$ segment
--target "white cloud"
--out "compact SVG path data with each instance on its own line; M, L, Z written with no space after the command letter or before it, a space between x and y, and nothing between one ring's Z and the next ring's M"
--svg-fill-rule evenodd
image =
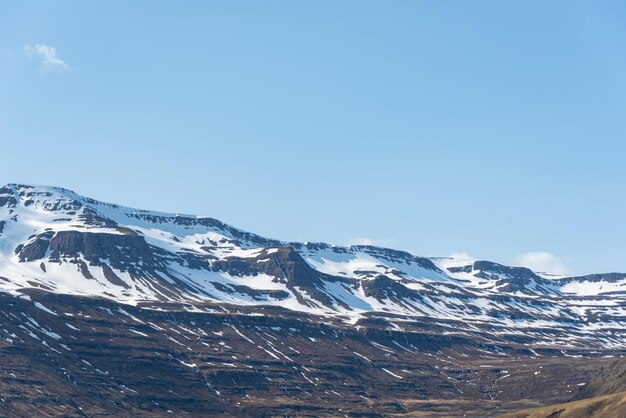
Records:
M471 255L466 252L455 252L447 256L450 258L459 259L476 260Z
M530 268L533 271L559 275L564 275L570 272L565 258L556 255L549 252L528 252L517 256L514 260L514 264L524 267Z
M43 44L37 44L35 45L27 45L23 47L24 52L28 58L37 58L41 60L43 71L47 72L54 71L66 71L70 69L70 65L60 58L57 51L54 47Z
M357 238L353 238L348 240L345 244L346 246L357 245L368 245L382 247L393 247L396 241L397 240L387 238L381 239L375 239L364 237L359 237Z

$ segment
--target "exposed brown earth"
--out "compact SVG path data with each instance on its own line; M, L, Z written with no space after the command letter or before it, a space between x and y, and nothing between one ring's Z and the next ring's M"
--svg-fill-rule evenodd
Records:
M539 408L523 410L507 415L510 418L551 418L566 417L579 418L588 417L609 418L626 416L626 362L623 358L606 363L589 383L582 386L581 390L574 396L575 401L566 403Z
M626 416L626 392L621 392L616 394L600 396L582 400L539 408L528 409L504 415L503 417L510 418L617 418Z
M542 356L531 356L521 347L483 345L466 337L444 336L436 329L408 333L374 326L358 328L277 308L253 308L200 304L190 313L191 305L154 305L137 308L105 300L30 291L31 300L0 294L0 415L39 416L203 416L495 416L507 411L569 400L576 392L578 382L588 382L606 360L600 354L586 358L562 356L559 350L544 351Z

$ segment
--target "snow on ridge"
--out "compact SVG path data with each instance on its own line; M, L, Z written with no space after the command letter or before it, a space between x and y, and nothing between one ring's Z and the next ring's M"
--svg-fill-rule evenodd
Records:
M600 330L626 327L619 319L626 316L626 294L626 274L555 278L494 263L454 257L419 257L405 251L363 245L344 247L320 243L292 243L264 238L230 226L213 219L137 209L96 201L62 188L43 186L10 185L5 187L21 197L16 207L0 206L0 221L7 222L0 237L0 277L8 278L9 282L0 281L0 291L16 293L36 283L51 292L88 296L100 296L131 304L161 299L226 302L243 305L273 305L320 315L338 315L355 324L363 313L372 312L405 316L409 318L425 317L464 322L468 324L494 324L514 333L541 326L553 328L571 321L580 321L582 329ZM149 245L161 249L166 255L167 269L150 273L150 280L162 280L173 286L189 286L174 296L162 291L148 280L135 280L129 272L115 268L110 269L120 279L117 284L111 282L104 269L79 256L74 262L50 263L50 251L41 260L21 263L15 252L18 246L30 243L46 231L77 231L85 233L137 234ZM215 271L192 266L183 255L216 260L240 259L258 265L278 263L277 258L286 253L278 248L292 246L308 266L323 275L323 285L314 284L309 288L290 286L283 276L277 278L265 273ZM66 203L78 201L84 206L79 210L65 209L49 210L59 200ZM89 226L84 218L86 207L113 224L97 221ZM83 262L92 278L86 278L78 262ZM596 316L604 325L589 320ZM133 267L142 268L140 262L133 261ZM110 265L110 260L103 259L100 263Z

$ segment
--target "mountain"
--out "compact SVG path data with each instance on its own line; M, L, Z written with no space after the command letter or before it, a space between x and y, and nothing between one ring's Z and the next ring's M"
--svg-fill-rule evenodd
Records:
M0 371L7 379L0 386L8 394L0 405L7 414L90 415L108 413L156 416L169 413L193 415L332 415L357 414L362 416L419 411L448 416L458 413L481 416L519 408L570 400L578 383L589 381L598 367L624 352L626 274L612 273L573 277L553 277L488 261L420 256L388 248L289 242L262 237L211 218L134 209L90 199L63 188L10 184L0 188L0 353L5 361Z
M102 297L133 305L150 302L224 302L240 305L272 305L317 315L337 317L354 324L380 316L400 327L408 320L419 317L450 325L454 332L483 330L491 337L549 345L556 341L569 347L619 347L623 342L614 336L624 329L626 294L626 274L599 274L579 277L545 278L525 268L505 266L487 261L420 257L403 251L367 246L338 247L322 243L297 243L265 238L230 226L211 218L146 211L100 202L61 188L10 184L0 189L0 278L0 290L16 294L27 288L37 288L56 293Z

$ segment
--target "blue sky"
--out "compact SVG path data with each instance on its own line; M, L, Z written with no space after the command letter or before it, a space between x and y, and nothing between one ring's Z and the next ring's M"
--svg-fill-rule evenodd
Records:
M626 270L626 164L626 4L620 1L484 1L462 2L431 1L199 2L140 1L128 2L3 2L0 6L0 183L19 182L62 186L99 199L137 207L206 215L267 236L289 240L377 243L431 256L465 252L474 257L574 273Z

